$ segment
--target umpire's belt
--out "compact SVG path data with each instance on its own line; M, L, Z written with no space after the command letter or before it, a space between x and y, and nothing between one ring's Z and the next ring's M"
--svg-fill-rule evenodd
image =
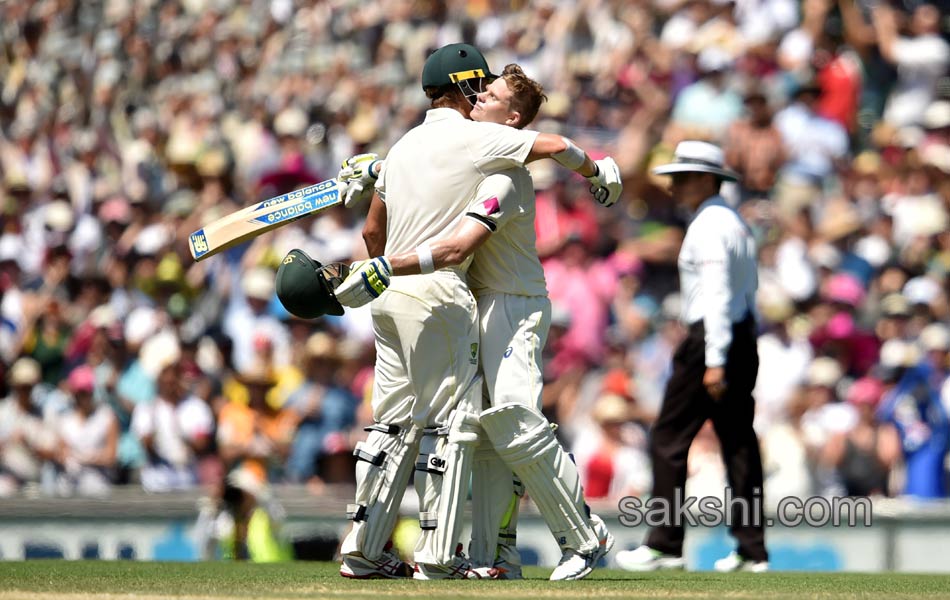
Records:
M734 334L738 332L748 331L755 332L755 320L754 316L751 312L747 311L745 315L740 321L731 323L731 327ZM701 319L692 323L688 327L689 335L700 336L705 336L704 321Z

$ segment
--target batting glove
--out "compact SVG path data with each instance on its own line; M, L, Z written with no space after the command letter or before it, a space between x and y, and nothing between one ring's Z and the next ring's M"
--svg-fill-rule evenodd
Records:
M373 259L354 262L351 266L349 276L333 291L337 299L343 306L353 308L363 306L378 297L389 287L392 275L392 269L386 257L378 257Z
M593 176L587 178L591 184L590 191L596 200L604 206L608 207L613 205L619 199L623 188L619 168L612 158L608 157L593 162L598 169Z
M376 172L376 163L381 161L376 153L367 153L353 156L343 161L341 169L337 176L337 180L347 185L344 194L344 205L348 208L356 206L370 199L378 176Z

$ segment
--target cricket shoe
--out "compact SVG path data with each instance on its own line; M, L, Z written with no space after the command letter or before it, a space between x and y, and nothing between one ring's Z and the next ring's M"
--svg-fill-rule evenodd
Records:
M388 542L379 558L373 561L357 554L343 555L340 571L341 576L356 579L378 579L383 578L396 579L412 577L413 572L412 565L402 560L392 549L392 542Z
M680 556L665 554L646 545L642 545L631 551L624 551L617 554L616 561L617 565L624 570L633 571L647 571L685 569L685 560Z
M548 580L553 581L579 580L591 573L601 559L614 547L615 539L599 516L592 514L590 520L593 529L599 542L599 547L590 554L581 554L572 549L566 549L563 554L558 566L554 570Z
M762 573L769 571L769 565L768 561L755 561L747 559L743 557L734 551L724 558L715 561L714 566L715 571L722 572L741 572Z
M505 544L498 545L498 553L493 565L502 572L497 579L508 580L519 580L523 579L522 568L520 561L520 557L515 547Z
M459 544L456 550L456 554L451 562L443 565L416 563L412 579L421 580L464 579L500 579L503 572L499 567L476 567L462 552L462 544Z

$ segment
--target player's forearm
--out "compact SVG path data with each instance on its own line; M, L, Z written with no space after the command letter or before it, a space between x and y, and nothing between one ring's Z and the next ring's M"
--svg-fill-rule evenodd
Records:
M380 256L385 252L386 236L386 214L385 205L376 194L374 195L370 207L364 226L362 234L369 256Z
M461 247L452 241L441 241L430 244L433 268L435 270L459 265L470 255L473 250ZM394 275L407 275L420 274L422 270L422 260L417 250L414 250L387 258L390 262Z
M540 133L537 137L526 162L530 162L544 158L551 158L563 166L585 177L591 177L596 174L597 168L590 156L576 145L571 139L555 134Z
M456 266L462 263L470 256L487 240L492 233L487 227L473 219L465 218L448 237L435 241L428 242L411 251L388 257L394 275L407 275L424 273L443 268Z

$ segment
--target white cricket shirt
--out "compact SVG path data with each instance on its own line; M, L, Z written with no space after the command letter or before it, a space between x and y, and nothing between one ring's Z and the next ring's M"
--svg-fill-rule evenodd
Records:
M705 329L706 355L706 367L723 366L732 340L731 325L742 320L753 311L757 281L756 244L749 228L736 211L727 205L721 196L715 195L702 202L688 227L678 258L682 304L682 320L688 325L702 321Z
M457 110L446 108L428 109L424 122L406 133L389 152L376 185L377 192L386 205L387 235L385 254L390 255L413 250L422 242L448 234L473 202L477 187L488 174L523 165L538 134L492 123L482 123L466 120Z
M473 204L469 208L465 217L475 219L493 232L486 242L476 251L474 261L468 271L468 284L473 293L496 292L525 296L546 296L547 292L543 268L537 254L535 223L535 197L532 180L526 168L520 167L488 176L478 187Z

